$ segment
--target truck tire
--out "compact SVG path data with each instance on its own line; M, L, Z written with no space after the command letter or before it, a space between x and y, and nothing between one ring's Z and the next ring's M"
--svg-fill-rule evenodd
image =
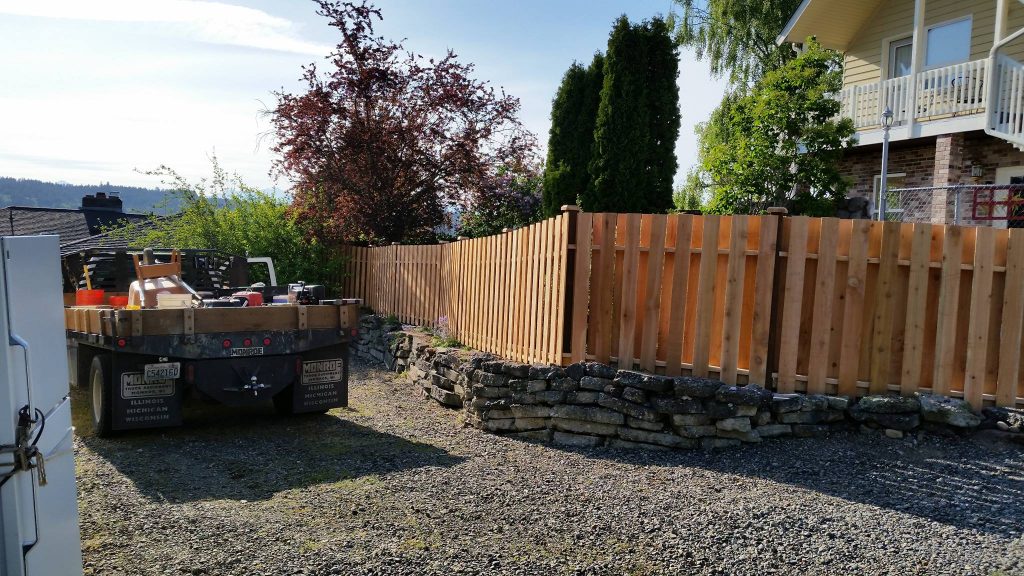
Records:
M111 376L111 360L109 354L100 354L93 357L89 374L89 383L90 403L94 434L99 437L108 437L112 434L111 423L111 413L112 409L110 380Z

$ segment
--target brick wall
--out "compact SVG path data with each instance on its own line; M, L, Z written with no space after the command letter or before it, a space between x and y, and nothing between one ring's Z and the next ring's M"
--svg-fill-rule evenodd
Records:
M954 184L995 184L996 168L1024 165L1024 152L1018 151L1005 141L990 136L981 131L968 132L891 143L888 170L890 174L906 173L902 186L909 188L943 186ZM848 195L872 199L874 177L881 172L881 144L854 148L846 154L840 166L840 173L852 182ZM907 197L912 199L905 208L912 219L918 220L925 219L939 223L952 222L954 213L954 194L936 190ZM984 176L977 182L970 176L971 166L979 163L984 167Z

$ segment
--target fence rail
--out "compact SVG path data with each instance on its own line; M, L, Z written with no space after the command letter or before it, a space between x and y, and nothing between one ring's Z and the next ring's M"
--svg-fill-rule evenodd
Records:
M1024 229L967 228L941 225L807 217L652 215L569 212L529 227L495 236L435 246L350 247L351 272L344 289L381 313L391 313L408 323L433 325L444 315L453 335L469 346L520 361L561 363L594 360L669 374L714 375L726 382L767 384L778 390L850 394L929 391L966 398L973 404L1024 405L1021 365L1024 348Z

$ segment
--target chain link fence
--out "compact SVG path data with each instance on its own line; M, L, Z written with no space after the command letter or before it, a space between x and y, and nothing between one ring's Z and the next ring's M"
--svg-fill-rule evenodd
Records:
M1004 184L1000 185L961 185L907 188L888 188L884 199L874 198L870 209L872 218L879 219L880 206L885 206L884 220L903 222L917 222L1007 228L1024 227L1024 184Z

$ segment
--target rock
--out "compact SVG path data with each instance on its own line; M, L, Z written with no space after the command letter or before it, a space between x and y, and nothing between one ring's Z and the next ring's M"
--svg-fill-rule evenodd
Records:
M550 365L530 365L528 373L528 378L531 380L549 380L565 376L566 372L562 367Z
M476 397L491 398L504 398L512 395L512 391L507 387L495 387L483 385L474 385L472 388L473 395Z
M651 400L651 406L659 412L667 414L700 414L705 411L702 403L698 400L687 398L674 398L656 397Z
M511 363L504 363L503 372L511 377L520 378L529 378L530 366L525 364Z
M896 414L917 413L920 409L920 403L917 398L892 395L876 395L872 396L866 396L860 399L855 406L861 411L876 414Z
M1020 427L1024 426L1024 409L1001 407L986 407L981 410L984 420L984 426L990 428L995 426L997 422L1002 422L1006 424L1008 428L1014 426Z
M485 371L478 374L478 382L483 385L493 387L506 387L511 379L508 375L491 373Z
M782 424L768 424L770 425L758 426L756 429L762 438L770 438L789 435L792 434L792 428L790 425Z
M716 392L715 397L719 402L735 404L741 406L751 406L755 407L760 405L762 401L769 393L758 385L749 385L744 387L732 386L722 386Z
M624 387L622 394L622 399L639 404L644 404L646 401L646 393L642 390L631 387Z
M703 437L716 436L719 430L713 425L694 425L692 426L676 426L674 427L676 431L680 436L688 438L699 438Z
M543 391L547 389L548 382L545 380L514 380L509 382L509 387L515 392L522 392L531 393ZM517 390L513 383L520 383L520 390Z
M752 417L757 413L758 407L750 405L737 405L735 408L735 415L737 416Z
M517 418L513 419L495 419L483 420L481 427L490 432L518 432L543 429L547 428L547 420L543 418Z
M575 363L570 365L565 368L565 374L569 377L579 382L586 374L585 366L584 363Z
M739 440L746 443L758 443L762 441L760 434L757 430L742 431L724 430L717 430L717 436L723 438L730 438Z
M673 383L676 396L682 398L695 398L702 399L714 397L719 388L725 385L719 381L696 377L689 376L674 378Z
M505 363L501 361L497 360L489 360L481 363L480 368L485 372L492 374L502 374L504 370Z
M774 394L771 401L771 410L778 414L795 412L800 411L802 403L800 394Z
M536 398L537 402L552 405L559 404L564 402L566 392L555 390L548 390L535 393L534 395Z
M560 405L551 409L551 414L553 417L586 421L605 424L620 425L625 422L625 418L623 414L612 410L596 407L587 407L571 405Z
M584 376L579 382L581 388L583 389L597 391L603 391L607 386L612 385L612 380L608 379L588 376Z
M625 414L636 418L653 422L661 420L660 415L655 411L649 408L636 404L605 394L601 394L598 400L598 404L602 406Z
M502 409L497 409L486 411L485 418L483 419L508 419L515 418L515 415L511 409L512 408L506 408Z
M607 448L624 449L632 449L657 450L664 451L670 449L667 447L653 444L649 444L624 440L617 438L608 439Z
M795 437L818 437L827 435L830 430L829 426L821 424L797 424L792 426L792 432Z
M844 411L848 408L849 404L849 398L844 396L827 396L828 404L828 408L832 410Z
M829 407L829 401L827 396L818 394L802 396L800 410L805 412L818 411L826 411Z
M518 404L536 404L538 401L535 393L528 393L524 392L520 393L517 392L512 394L510 398L513 403Z
M705 425L710 423L710 418L705 414L677 414L672 416L672 424L675 426L696 426Z
M672 389L673 384L670 378L636 372L628 370L619 370L616 374L614 380L616 384L626 387L631 387L651 392L655 392L659 393L666 392Z
M938 423L961 428L971 428L979 426L982 421L981 417L974 413L969 403L965 400L930 394L918 394L921 407L921 416L925 421Z
M1001 431L1009 431L1010 427L1006 422L1002 421L997 421L996 424L996 428Z
M696 447L696 443L693 439L682 438L673 434L646 431L623 427L618 428L619 437L625 440L635 442L640 442L675 448L692 448Z
M721 419L730 418L738 416L738 409L739 407L733 404L722 403L712 400L705 400L704 405L705 413L709 415L712 419Z
M546 418L551 416L553 408L545 406L517 405L513 405L508 408L515 418Z
M573 379L565 377L555 379L550 382L550 389L559 391L568 392L574 391L579 388L579 384Z
M542 442L551 442L551 431L546 429L542 430L538 430L522 432L516 432L504 434L507 437L525 441Z
M906 431L910 431L919 426L920 422L920 417L917 413L911 414L890 414L884 413L882 414L873 414L872 419L884 428L889 428Z
M630 427L650 431L660 431L664 429L664 423L660 422L652 422L631 417L626 417L626 424Z
M565 402L571 404L595 404L597 401L600 393L595 391L576 391L566 393Z
M708 437L701 440L701 447L705 450L716 450L734 447L741 445L741 441L736 439L713 437Z
M745 417L738 417L734 418L729 418L718 420L715 424L718 430L729 431L735 431L746 432L751 430L751 423L749 418Z
M885 436L895 439L902 439L904 436L904 432L900 430L886 428L884 431Z
M462 407L464 399L453 392L434 386L430 387L430 397L443 405L451 407Z
M607 424L578 420L554 417L550 420L552 428L560 431L586 434L590 434L606 436L614 436L617 431L617 426L611 424Z
M754 426L762 426L769 425L772 420L771 413L766 411L760 411L755 414L753 421Z
M615 377L616 372L615 368L596 362L587 362L585 365L585 369L586 375L599 378L612 379Z
M604 442L604 438L599 436L591 436L555 431L552 436L552 442L556 444L568 446L589 448L601 446Z

